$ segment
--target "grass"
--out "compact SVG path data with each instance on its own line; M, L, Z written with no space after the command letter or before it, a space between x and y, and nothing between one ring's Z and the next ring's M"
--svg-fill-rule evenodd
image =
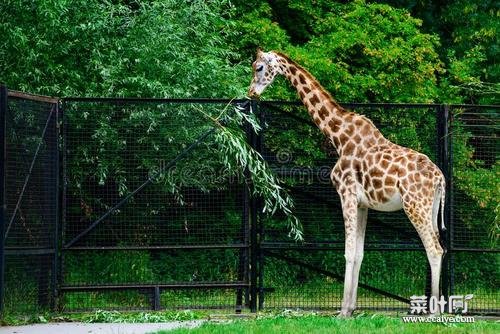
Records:
M29 323L63 322L75 322L98 323L104 322L123 323L136 323L182 321L203 319L208 321L197 328L191 329L181 329L170 331L160 331L155 334L178 334L191 333L195 334L216 333L256 334L281 333L315 334L328 333L390 333L398 334L437 333L441 334L454 333L500 333L500 322L478 320L474 323L450 324L410 323L404 324L399 316L393 314L367 313L360 313L351 319L339 319L334 314L326 313L284 311L279 313L244 314L242 318L235 320L225 312L219 313L206 310L188 311L136 312L123 312L99 310L91 313L51 314L45 314L23 318L4 318L1 325L19 325Z
M73 322L96 323L151 323L177 321L183 321L201 319L208 319L213 312L202 310L193 311L189 310L148 312L123 312L115 311L97 310L93 312L79 313L48 313L50 312L26 315L4 315L0 323L2 326L9 325L19 325L39 323L58 322Z
M227 333L236 334L254 334L287 333L301 334L344 333L349 334L354 333L414 334L421 333L437 333L441 334L454 333L487 333L495 334L500 332L500 322L477 321L474 323L452 324L416 323L404 324L401 319L378 314L369 315L362 314L354 318L346 319L341 319L331 316L322 316L311 314L297 314L292 316L286 315L267 317L254 320L239 320L228 323L218 323L208 322L194 329L179 329L171 331L160 331L155 334L183 334L187 333L194 334L223 334Z

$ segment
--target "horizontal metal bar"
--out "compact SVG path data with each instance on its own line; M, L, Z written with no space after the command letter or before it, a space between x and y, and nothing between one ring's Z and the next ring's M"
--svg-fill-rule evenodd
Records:
M60 100L59 98L55 97L39 95L26 93L18 91L10 90L8 90L8 97L24 99L40 102L44 102L53 104L57 104Z
M50 248L37 249L31 248L10 248L6 247L5 250L5 254L8 255L41 255L54 254L56 249Z
M151 98L129 97L65 97L60 99L65 102L112 102L116 103L129 102L146 102L169 103L234 103L234 104L248 102L248 99L229 99L193 98ZM346 108L416 108L437 108L442 104L410 103L361 103L347 102L345 103L340 103L340 105ZM460 104L450 105L448 106L451 108L499 109L500 105L482 105ZM272 100L264 100L258 102L261 104L276 105L274 104L285 105L292 105L301 106L303 102L295 100L294 101ZM57 99L55 98L26 94L35 97L52 99L49 101L57 101ZM16 92L22 94L24 93Z
M456 251L463 252L461 251L470 252L477 252L496 253L500 253L500 249L492 249L476 248L458 247L453 247L453 245L449 251Z
M500 105L483 105L465 104L452 104L448 106L450 107L448 108L468 108L485 109L500 109Z
M78 246L66 247L62 250L69 251L84 251L95 250L99 251L114 250L156 250L195 249L236 249L247 248L250 246L247 244L227 244L223 245L211 244L213 245L207 244L209 245L173 245L151 246L87 246Z
M90 285L86 286L84 285L72 286L68 285L59 287L62 291L71 291L75 292L80 291L87 291L110 290L127 290L150 289L156 288L165 289L216 289L239 288L245 288L249 287L249 284L242 281L235 282L209 283L185 283L163 284L145 284L123 285Z
M284 167L277 168L272 168L273 173L277 174L279 176L316 176L314 177L320 176L324 169L320 167L313 167L309 168L305 167L299 167L295 168L295 167L290 168ZM329 172L332 168L333 169L335 161L332 161L331 166L323 166L328 168ZM328 185L332 185L331 184L330 178L328 174ZM290 187L292 189L294 188Z
M285 250L316 251L326 251L331 250L344 251L344 243L334 244L312 244L300 246L295 246L288 244L282 243L284 244L268 243L265 242L261 244L261 249L274 250ZM383 246L379 247L375 246L365 245L365 251L424 251L425 249L421 246L416 246L412 247L406 246Z
M119 103L128 102L126 103L135 102L144 102L167 103L209 103L217 104L215 103L235 104L244 103L250 101L247 99L221 99L199 98L151 98L129 97L122 97L124 98L116 97L66 97L62 99L65 103L70 102L98 102Z
M371 107L376 108L436 108L440 106L440 104L413 103L357 103L348 102L344 103L339 103L342 107L349 108L354 108L358 107L363 108ZM275 104L282 105L294 105L301 106L303 102L297 101L283 101L277 100L275 101L269 100L265 101L260 101L260 103L264 105L266 104L277 105Z

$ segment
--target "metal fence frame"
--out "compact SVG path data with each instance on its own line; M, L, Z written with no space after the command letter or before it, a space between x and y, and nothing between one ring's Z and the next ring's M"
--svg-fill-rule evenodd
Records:
M244 204L242 225L245 239L244 245L240 247L240 263L244 269L243 282L184 284L145 284L125 285L115 284L90 286L86 285L65 286L62 275L64 253L71 249L80 238L99 224L115 210L125 204L151 182L152 177L126 196L85 230L67 243L62 244L66 213L65 201L67 185L66 127L63 121L59 151L62 167L59 173L59 158L57 164L59 176L56 186L61 192L52 195L58 196L57 217L54 233L54 249L49 252L53 255L52 272L57 274L51 276L51 294L50 307L55 310L62 306L57 303L64 292L87 291L103 291L146 290L152 295L150 308L154 310L161 309L160 294L163 289L206 289L210 288L233 289L237 292L234 309L240 313L245 306L252 312L262 309L267 290L263 275L266 257L276 258L337 280L344 279L337 274L288 256L283 252L298 249L306 251L323 250L340 250L337 245L311 244L298 247L292 244L262 243L265 233L265 229L260 198L251 197L248 187L245 187L243 198ZM452 126L454 109L463 108L491 108L498 110L500 106L445 105L440 104L343 104L349 108L376 107L385 109L396 108L429 108L434 110L436 115L437 161L447 180L447 193L445 215L445 225L449 227L445 233L441 233L442 241L448 251L444 260L442 273L442 290L445 297L454 293L454 256L459 252L500 252L498 249L458 247L453 244L454 226L452 205L454 192L452 179L453 169L453 142L450 130ZM6 117L9 96L54 103L57 125L63 118L65 103L92 102L120 103L143 102L168 103L231 103L240 105L248 111L255 113L263 125L266 117L264 110L270 106L301 105L296 102L242 100L232 101L221 99L156 99L122 98L118 99L106 98L68 98L60 100L12 92L2 85L0 92L0 175L0 201L2 205L0 216L0 308L3 311L5 255L4 237L6 222L5 179L6 143ZM409 300L405 297L365 284L359 286L379 294L409 304ZM257 135L247 128L247 140L253 148L262 153L263 139L261 134ZM208 137L214 130L212 129L190 145L165 167L171 166ZM203 245L184 247L164 247L171 249L205 249ZM404 247L392 248L386 250L416 250ZM79 251L86 251L85 247L75 247ZM139 249L136 247L125 247L122 249ZM380 247L375 250L385 251ZM227 245L221 248L232 248ZM492 312L498 314L499 310Z
M59 126L60 102L58 98L29 94L17 91L8 90L6 86L0 86L0 143L2 152L0 158L0 201L2 209L0 213L0 311L4 311L5 295L5 286L6 258L21 256L32 261L38 262L37 257L46 257L47 263L39 263L39 268L24 267L21 271L38 278L38 307L55 309L58 290L56 273L58 266L60 214L59 210L60 194L57 190L60 186L59 141ZM7 142L8 126L13 126L13 120L8 121L8 116L13 117L9 110L11 103L25 103L38 108L38 110L32 110L34 118L38 116L42 119L39 123L41 132L33 135L37 138L36 148L30 156L25 157L25 173L22 180L9 180L7 174L9 159ZM23 244L12 246L6 245L11 239L9 232L13 229L22 206L26 204L28 212L33 209L32 203L26 203L26 197L42 206L44 202L50 201L54 206L47 208L38 208L51 216L50 221L42 217L48 231L33 231L35 237L44 238L46 242L29 246ZM53 179L43 181L53 183L42 185L42 191L37 193L36 189L30 188L32 183L36 182L34 173L41 173L44 167L43 163L51 164ZM9 187L13 189L15 181L19 182L18 192L12 214L8 215L7 196L12 194L6 193ZM40 162L40 156L45 158L45 162ZM19 128L21 135L23 129ZM52 189L49 193L47 187Z

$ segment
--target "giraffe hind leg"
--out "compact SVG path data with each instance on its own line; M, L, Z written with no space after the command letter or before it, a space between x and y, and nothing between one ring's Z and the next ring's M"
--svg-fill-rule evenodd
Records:
M420 237L424 246L431 269L431 295L439 300L439 285L442 262L444 251L440 244L438 232L435 231L432 212L432 206L419 206L415 202L409 201L404 201L404 207L405 211Z

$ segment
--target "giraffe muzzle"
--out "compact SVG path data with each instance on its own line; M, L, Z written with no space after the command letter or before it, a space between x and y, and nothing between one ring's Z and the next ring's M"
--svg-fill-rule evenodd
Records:
M250 88L247 94L247 96L253 99L259 99L260 95L252 88Z

